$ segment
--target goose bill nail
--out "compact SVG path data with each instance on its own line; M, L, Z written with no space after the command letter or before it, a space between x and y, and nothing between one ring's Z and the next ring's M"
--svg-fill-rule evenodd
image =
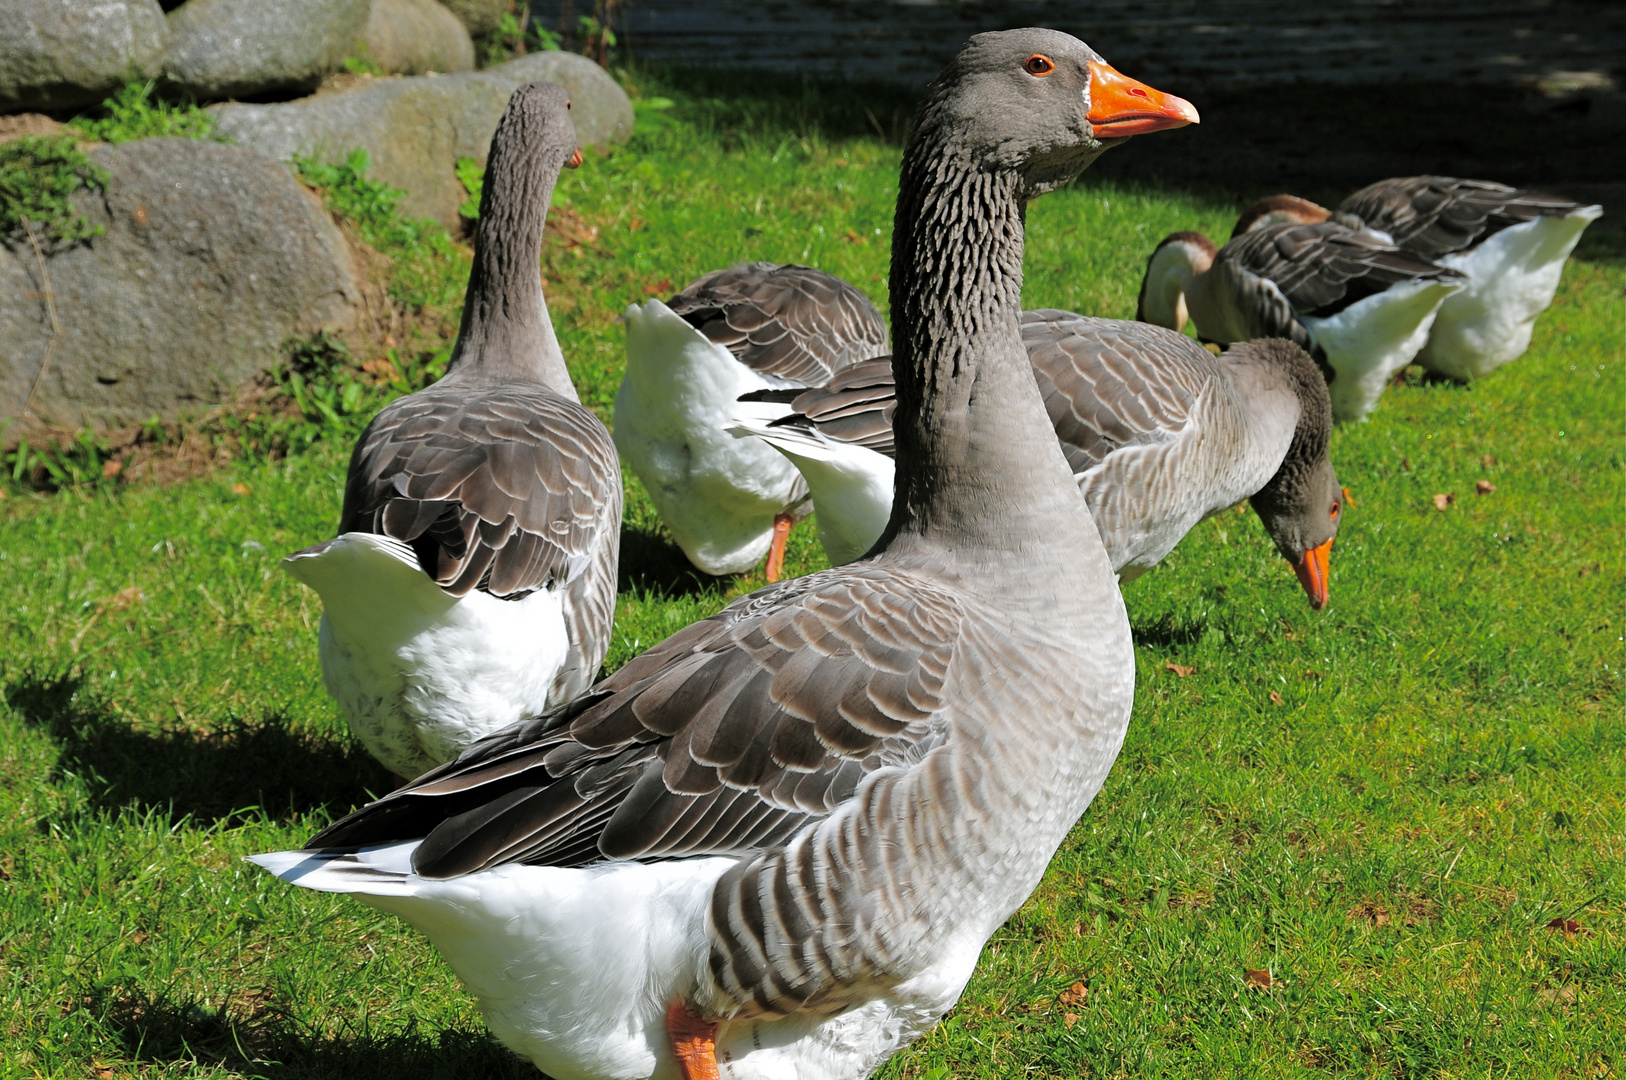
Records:
M1088 119L1097 138L1121 138L1199 123L1199 115L1194 106L1184 99L1156 90L1122 74L1103 62L1093 61L1088 64L1090 75Z
M564 166L570 168L578 168L583 162L583 155L578 147Z
M1330 539L1324 543L1305 552L1303 556L1293 567L1314 609L1318 610L1325 606L1328 596L1330 552L1333 543Z

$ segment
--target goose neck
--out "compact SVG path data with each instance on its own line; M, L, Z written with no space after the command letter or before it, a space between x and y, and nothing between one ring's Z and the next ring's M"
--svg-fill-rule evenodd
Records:
M1045 413L1020 334L1025 197L1020 175L979 165L975 156L951 142L917 130L905 159L895 223L891 278L897 406L894 424L897 458L894 504L888 534L938 538L959 551L982 547L998 553L1045 544L1061 531L1085 533L1099 546L1094 527L1074 529L1073 516L1088 518Z
M543 229L560 167L546 162L540 148L514 145L499 139L492 148L475 239L474 254L459 335L450 366L459 379L498 384L517 380L540 382L571 400L577 400L543 295L540 266Z

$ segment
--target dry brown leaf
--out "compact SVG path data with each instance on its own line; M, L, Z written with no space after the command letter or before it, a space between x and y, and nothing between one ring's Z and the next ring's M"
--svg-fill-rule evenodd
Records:
M1493 483L1483 479L1476 482L1475 489L1477 494L1481 496L1487 495L1493 493L1497 490L1497 486Z
M1083 1005L1087 998L1088 989L1086 982L1077 981L1058 995L1058 1003L1065 1007L1071 1008Z
M1403 457L1401 460L1400 466L1403 471L1410 471L1412 467L1408 457Z
M1365 900L1348 910L1347 918L1351 921L1364 921L1375 927L1387 926L1392 920L1390 914L1385 906L1375 901Z
M1496 464L1497 460L1491 453L1486 453L1481 456L1480 462L1482 467L1487 469L1492 467Z
M1196 673L1198 669L1193 666L1189 666L1178 664L1172 661L1165 662L1165 669L1172 672L1178 677L1183 679Z
M667 278L655 283L643 286L643 293L648 296L656 296L668 292L672 289L672 284L671 279Z
M107 598L104 602L106 607L116 610L123 610L143 601L144 596L139 586L132 585Z
M1079 1014L1069 1012L1064 1014L1063 1018L1065 1026L1069 1030L1077 1023L1080 1018Z
M241 482L233 483L232 492L240 496L248 496L251 492L249 486Z
M1592 932L1573 919L1559 917L1555 917L1546 924L1546 929L1560 931L1567 936L1589 936Z
M1269 969L1245 969L1245 984L1250 987L1268 989L1273 986L1273 978Z
M1454 504L1455 498L1454 493L1437 493L1432 498L1433 504L1437 511L1446 511L1450 506Z
M101 471L102 475L105 479L111 479L116 477L123 470L123 462L118 459L110 459L104 463Z
M1269 692L1268 697L1271 703L1278 706L1284 704L1284 700L1282 696L1279 692L1273 690Z
M847 229L843 238L845 242L853 244L868 244L868 238L860 234L852 228Z
M1538 998L1547 1004L1572 1005L1577 1001L1577 987L1572 984L1563 987L1553 988L1544 988L1538 991Z
M1324 673L1318 670L1312 669L1306 669L1304 673L1304 677L1320 679L1324 677Z
M1583 566L1578 572L1578 576L1583 578L1601 572L1601 563L1594 563L1587 566Z

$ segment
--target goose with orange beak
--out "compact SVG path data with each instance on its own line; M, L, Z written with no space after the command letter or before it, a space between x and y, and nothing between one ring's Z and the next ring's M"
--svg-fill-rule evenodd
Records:
M1048 421L1019 332L1025 203L1070 181L1106 148L1080 104L1098 55L1072 36L1038 28L976 35L927 91L903 154L889 283L895 320L897 495L889 529L867 559L753 592L642 654L564 708L506 729L446 766L332 824L300 851L263 854L254 860L291 883L354 895L417 926L446 956L499 1039L559 1080L859 1080L930 1029L958 1000L989 937L1019 909L1105 780L1127 733L1136 677L1132 633L1110 562Z

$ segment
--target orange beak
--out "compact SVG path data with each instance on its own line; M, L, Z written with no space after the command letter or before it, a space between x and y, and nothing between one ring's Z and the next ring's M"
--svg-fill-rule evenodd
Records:
M1195 107L1183 99L1153 89L1116 71L1103 61L1088 62L1090 73L1090 110L1087 117L1097 138L1119 138L1149 133L1199 123L1199 116Z
M574 151L570 159L565 163L565 167L570 168L577 168L581 166L583 162L583 156L579 148Z
M1297 576L1310 600L1313 609L1320 610L1326 605L1328 598L1330 551L1334 541L1330 539L1324 543L1305 552L1301 560L1293 565Z

